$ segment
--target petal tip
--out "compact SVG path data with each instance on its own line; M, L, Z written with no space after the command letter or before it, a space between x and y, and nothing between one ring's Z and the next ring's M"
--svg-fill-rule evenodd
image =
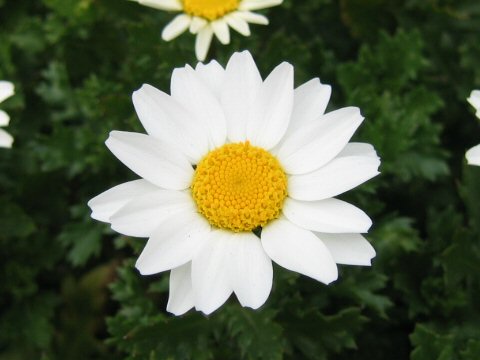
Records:
M329 285L337 280L338 280L338 272L337 266L334 267L337 269L337 271L329 277L325 278L323 278L322 280L318 280L321 282L325 284L325 285Z
M135 267L142 276L147 276L155 274L157 272L153 272L150 270L148 270L145 265L141 263L140 258L139 258L135 264ZM113 230L113 227L112 228Z
M174 315L175 316L181 316L185 314L189 311L191 310L191 308L187 309L176 309L168 303L166 309L166 311Z

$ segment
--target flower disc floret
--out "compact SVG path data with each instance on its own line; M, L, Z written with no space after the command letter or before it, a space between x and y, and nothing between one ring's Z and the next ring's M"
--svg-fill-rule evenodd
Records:
M201 17L207 19L211 21L218 19L229 13L238 9L239 4L239 0L183 0L184 11L188 14L194 16Z
M230 230L236 232L250 231L260 226L264 226L269 222L279 217L282 208L287 194L287 178L280 164L276 158L264 149L253 146L248 142L242 143L227 144L210 152L197 166L191 190L199 212L204 215L211 224L219 228Z

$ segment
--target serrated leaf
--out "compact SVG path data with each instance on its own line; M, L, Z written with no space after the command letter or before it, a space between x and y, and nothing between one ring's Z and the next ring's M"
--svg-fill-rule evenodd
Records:
M453 357L453 337L450 335L442 335L435 332L428 327L420 324L416 326L414 333L410 335L410 339L414 347L414 349L411 354L411 360L451 360Z
M240 352L241 359L268 359L277 360L283 358L284 350L284 345L283 330L279 323L275 320L275 312L270 310L256 311L241 307L237 305L233 305L226 308L220 315L220 320L226 327L229 334L233 339Z
M73 223L66 226L63 231L59 236L59 240L65 247L69 249L67 257L73 266L80 266L85 264L91 257L100 255L101 245L103 230L101 226L97 226L87 223Z
M346 349L356 349L355 335L360 331L367 320L358 308L347 308L334 315L324 315L315 310L311 310L304 313L302 317L290 320L285 326L285 331L289 333L294 347L308 359L317 360L328 359L328 354L337 353Z

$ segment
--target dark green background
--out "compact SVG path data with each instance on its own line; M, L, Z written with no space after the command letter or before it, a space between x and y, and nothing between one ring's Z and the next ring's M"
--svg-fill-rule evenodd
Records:
M122 237L90 218L86 202L101 191L135 177L103 146L110 130L142 131L131 103L130 94L145 81L168 92L170 75L174 67L195 63L192 36L186 34L171 43L162 43L159 33L172 16L125 0L0 0L0 78L15 82L18 94L1 105L13 118L8 129L16 138L13 150L0 150L0 359L318 359L421 360L480 359L480 168L465 166L464 151L480 141L480 127L466 98L473 89L480 88L480 4L478 0L286 0L283 5L264 12L272 20L269 27L252 26L253 35L247 39L235 33L231 46L214 45L212 55L224 64L234 50L250 49L264 76L284 59L295 65L296 85L317 76L334 88L329 110L351 105L360 107L367 120L354 139L373 143L382 159L382 175L344 196L375 219L369 238L378 252L372 268L340 267L340 279L328 287L275 266L274 291L261 311L242 309L234 298L208 318L193 311L178 319L165 312L168 290L168 276L141 277L134 269L134 261L146 240Z

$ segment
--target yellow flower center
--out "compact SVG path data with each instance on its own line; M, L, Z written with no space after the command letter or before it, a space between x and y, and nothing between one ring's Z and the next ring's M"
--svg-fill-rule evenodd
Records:
M191 190L199 212L204 215L211 224L217 227L237 232L246 231L251 231L260 226L266 225L270 221L279 217L287 192L287 178L278 160L264 149L253 146L247 141L246 143L227 144L210 152L197 166Z
M240 0L183 0L183 4L184 12L190 15L200 17L207 19L211 21L218 19L229 13L238 9L239 4Z

